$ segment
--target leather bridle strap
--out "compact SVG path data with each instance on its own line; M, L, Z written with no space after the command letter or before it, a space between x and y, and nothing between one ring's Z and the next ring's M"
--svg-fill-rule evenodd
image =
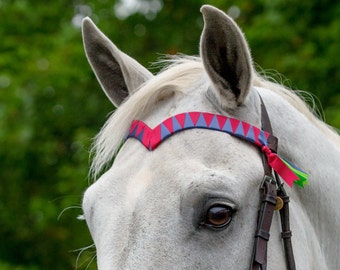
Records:
M287 266L289 270L294 270L296 269L292 243L291 241L292 233L290 229L289 208L289 197L286 192L283 186L283 184L280 180L278 176L276 174L276 178L280 181L276 184L278 184L278 189L277 193L280 198L281 198L283 202L283 206L280 210L280 215L282 232L281 235L283 239L284 243L285 254Z
M291 234L289 222L289 205L288 207L289 198L284 189L283 184L276 173L273 175L272 170L264 156L263 159L264 169L265 175L260 187L261 195L261 203L257 223L251 268L253 270L267 270L267 255L268 243L270 235L270 228L277 201L277 195L283 200L283 206L280 212L282 232L282 237L284 241L284 245L286 257L287 266L289 270L295 270L295 264L291 240ZM273 134L269 117L261 96L259 95L261 102L261 114L262 130L269 132L271 134L268 140L268 146L272 151L277 152L278 139Z
M276 185L273 178L270 176L265 175L261 187L261 204L258 216L257 227L255 233L255 238L254 249L252 270L267 270L267 251L268 243L270 235L270 230L272 219L276 204Z

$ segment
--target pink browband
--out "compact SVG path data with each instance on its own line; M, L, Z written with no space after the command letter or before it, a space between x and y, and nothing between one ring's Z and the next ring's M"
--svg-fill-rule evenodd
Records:
M167 138L180 131L195 128L208 129L227 133L233 136L241 138L258 146L265 155L269 164L273 170L277 172L280 176L291 188L294 183L302 187L306 184L308 184L307 178L307 174L272 151L268 146L268 139L270 134L248 123L229 117L221 115L204 112L188 112L178 114L167 119L152 129L142 121L138 120L133 121L127 138L134 138L138 140L150 151L152 151Z

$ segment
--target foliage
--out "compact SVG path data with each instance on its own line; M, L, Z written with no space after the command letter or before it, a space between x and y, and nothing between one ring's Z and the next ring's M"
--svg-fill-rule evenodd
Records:
M102 92L86 60L81 41L80 20L88 14L110 38L123 50L147 66L158 57L157 52L171 54L177 53L198 54L198 42L203 23L199 9L203 3L212 4L234 15L245 32L253 52L254 60L263 68L277 70L290 80L282 80L295 88L307 89L319 98L329 123L340 127L339 56L340 3L336 1L320 0L303 1L289 0L237 0L232 3L220 0L189 0L184 2L179 0L140 0L133 6L127 6L125 1L110 1L62 0L49 2L38 0L0 0L0 143L0 167L2 183L0 190L0 234L2 240L0 246L0 269L75 269L85 269L94 254L92 248L86 250L77 258L80 251L73 251L92 244L85 222L75 219L80 213L81 195L87 186L88 154L92 138L103 124L107 115L113 108ZM281 81L281 77L274 74L274 78ZM93 262L89 268L96 269Z

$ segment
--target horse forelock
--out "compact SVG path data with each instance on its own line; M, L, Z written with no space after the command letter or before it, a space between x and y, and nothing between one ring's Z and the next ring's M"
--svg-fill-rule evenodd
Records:
M154 106L159 100L168 98L174 94L183 93L199 80L206 77L201 76L205 73L200 57L179 56L163 60L156 63L164 66L161 72L141 86L137 91L124 101L122 105L116 109L106 122L101 130L95 138L91 152L93 157L90 172L95 180L105 169L110 164L128 133L131 123L135 119L139 119L151 112ZM253 81L253 86L265 88L278 94L304 115L322 131L328 139L334 142L340 148L340 138L335 130L330 127L317 117L315 112L306 104L298 93L289 89L278 83L273 82L262 76L254 72Z

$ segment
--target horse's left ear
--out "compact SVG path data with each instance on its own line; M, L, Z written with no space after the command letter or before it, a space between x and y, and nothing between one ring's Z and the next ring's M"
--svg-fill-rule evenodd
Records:
M204 66L213 84L214 91L223 109L233 109L237 106L243 103L249 91L252 79L252 63L249 49L246 41L241 31L234 21L223 12L209 5L204 5L201 9L205 23L203 32L201 37L200 52Z

